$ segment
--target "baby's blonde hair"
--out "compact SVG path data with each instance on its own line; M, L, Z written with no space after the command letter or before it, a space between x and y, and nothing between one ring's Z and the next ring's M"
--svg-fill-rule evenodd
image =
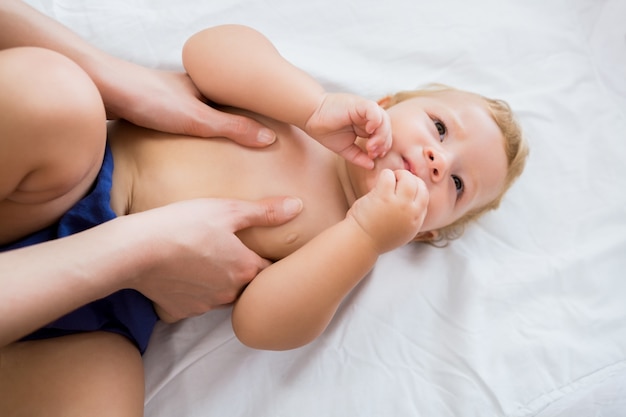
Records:
M385 109L411 98L418 97L431 96L447 92L455 92L465 94L478 98L484 102L493 119L499 128L504 138L504 148L507 160L507 172L504 184L497 197L487 204L470 211L451 224L438 230L436 237L431 242L445 242L457 238L462 235L465 227L468 223L475 220L488 211L498 208L504 195L523 171L529 151L528 145L523 135L522 130L507 102L499 99L491 99L478 94L458 89L442 84L430 84L425 87L417 90L402 91L387 97L379 101L380 105Z

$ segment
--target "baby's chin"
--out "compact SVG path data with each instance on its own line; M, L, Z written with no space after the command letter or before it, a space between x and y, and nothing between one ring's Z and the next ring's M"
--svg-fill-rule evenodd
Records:
M372 169L368 169L346 162L347 171L355 199L359 199L374 188L379 174L379 170L376 166Z

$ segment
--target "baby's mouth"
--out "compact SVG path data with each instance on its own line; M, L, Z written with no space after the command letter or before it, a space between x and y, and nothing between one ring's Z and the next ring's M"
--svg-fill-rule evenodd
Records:
M416 173L414 168L411 162L404 157L402 157L402 161L404 166L404 169L410 172L414 175L416 175Z

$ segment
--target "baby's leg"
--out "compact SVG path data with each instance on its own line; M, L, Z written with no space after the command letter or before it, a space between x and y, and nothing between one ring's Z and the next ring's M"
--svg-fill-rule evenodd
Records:
M0 244L9 242L52 223L85 194L96 176L101 165L106 138L106 115L101 97L94 83L78 65L62 55L45 49L25 47L0 51L0 147Z
M8 417L17 416L31 416L70 417L87 416L91 417L108 416L124 417L128 416L143 417L144 389L144 376L141 357L136 347L124 337L113 333L93 332L42 340L16 343L0 349L0 415Z

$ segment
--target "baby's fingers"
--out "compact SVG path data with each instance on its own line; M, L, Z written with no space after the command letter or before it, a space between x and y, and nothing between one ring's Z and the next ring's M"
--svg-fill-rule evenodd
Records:
M396 182L397 182L395 173L389 169L384 169L380 173L373 191L380 196L384 198L388 198L393 196L396 191Z
M357 145L353 144L347 148L343 150L339 153L343 158L352 163L363 168L367 169L371 169L374 167L374 163L372 159L360 148Z
M406 170L398 170L394 172L397 181L396 188L396 194L400 197L406 200L423 202L424 200L428 203L428 193L427 188L423 180Z
M366 125L366 130L369 135L366 145L367 152L370 158L374 159L378 157L383 156L387 153L391 146L392 142L391 127L388 114L378 106L378 109L371 111L376 112L368 121Z
M425 183L422 179L405 170L399 170L394 172L397 178L396 191L396 195L402 203L408 221L407 226L413 229L416 234L421 227L426 216L429 199L429 193Z
M413 201L417 197L418 187L418 181L420 181L417 177L406 170L395 170L394 173L396 180L396 195L404 200Z

